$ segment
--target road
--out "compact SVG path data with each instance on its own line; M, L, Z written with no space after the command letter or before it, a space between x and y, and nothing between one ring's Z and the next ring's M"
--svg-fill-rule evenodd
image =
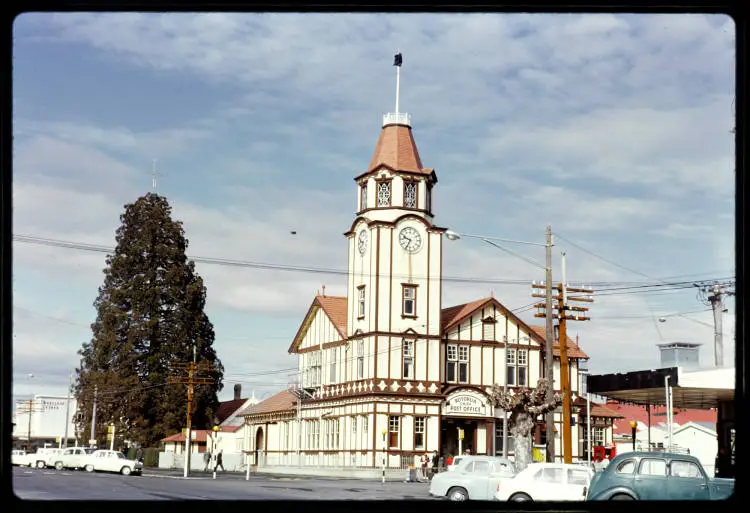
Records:
M291 477L252 475L247 482L244 475L229 473L217 475L215 480L209 475L197 474L193 477L184 478L173 472L145 471L143 476L123 476L118 474L92 473L81 471L59 471L52 469L37 469L13 467L13 490L20 499L47 500L302 500L430 500L427 483L380 482L373 480L308 477Z

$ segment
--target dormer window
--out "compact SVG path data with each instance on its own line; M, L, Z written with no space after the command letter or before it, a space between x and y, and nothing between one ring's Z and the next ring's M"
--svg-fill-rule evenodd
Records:
M360 210L365 210L367 207L367 184L366 182L361 185L360 192Z
M391 181L384 181L378 182L377 189L377 207L387 207L391 205Z
M432 190L432 186L428 184L426 191L426 203L425 207L428 212L432 212L432 196L431 194Z
M417 182L410 182L406 181L404 185L404 208L417 208Z

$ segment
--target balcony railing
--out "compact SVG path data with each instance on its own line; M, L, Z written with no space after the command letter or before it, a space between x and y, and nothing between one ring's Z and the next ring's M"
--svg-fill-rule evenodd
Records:
M406 113L388 113L383 115L383 126L392 125L394 124L401 125L411 126L410 115Z

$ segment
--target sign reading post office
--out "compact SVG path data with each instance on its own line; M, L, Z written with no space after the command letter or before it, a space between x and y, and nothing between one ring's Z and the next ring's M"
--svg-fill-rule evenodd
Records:
M485 401L473 394L463 393L458 393L448 397L445 402L442 414L445 415L472 416L487 416L487 405Z

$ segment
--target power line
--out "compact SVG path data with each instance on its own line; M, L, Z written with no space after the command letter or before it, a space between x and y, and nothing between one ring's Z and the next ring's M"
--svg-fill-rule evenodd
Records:
M318 274L325 274L347 276L351 274L348 270L288 265L284 264L275 264L211 257L187 256L188 259L200 263L232 267ZM17 242L63 248L111 254L115 249L106 246L53 239L21 234L13 234L13 240ZM428 278L432 280L440 280L459 283L485 283L490 284L528 286L529 279L483 278L438 276ZM591 287L602 287L622 285L638 284L643 282L590 282ZM425 276L418 276L412 275L410 278L429 279ZM393 275L394 278L407 278L407 275Z

